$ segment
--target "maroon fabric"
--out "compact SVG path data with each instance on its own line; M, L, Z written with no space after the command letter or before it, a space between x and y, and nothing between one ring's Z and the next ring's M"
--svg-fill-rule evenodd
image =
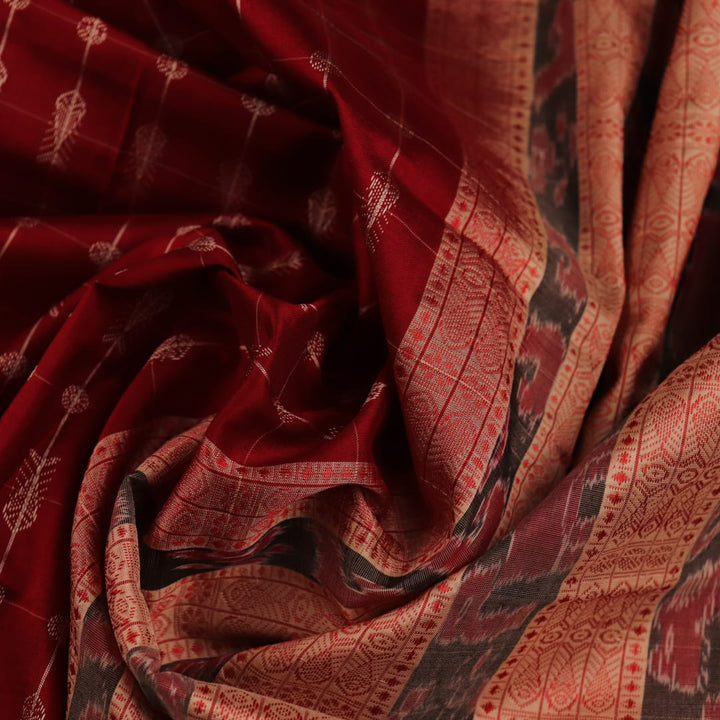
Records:
M720 10L706 3L476 0L365 2L225 0L3 0L0 17L0 716L25 720L129 718L617 718L715 718L720 707L718 578L720 369L715 280L720 87L715 78Z

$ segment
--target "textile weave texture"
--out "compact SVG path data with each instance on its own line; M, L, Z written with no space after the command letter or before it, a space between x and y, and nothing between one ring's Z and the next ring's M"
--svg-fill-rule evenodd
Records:
M703 0L0 0L0 718L11 720L381 720L720 720L720 2Z

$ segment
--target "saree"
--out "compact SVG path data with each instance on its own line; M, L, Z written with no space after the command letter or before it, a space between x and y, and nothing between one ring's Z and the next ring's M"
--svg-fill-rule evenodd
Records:
M0 717L19 720L452 719L720 719L720 169L720 3L710 0L1 0L0 22Z

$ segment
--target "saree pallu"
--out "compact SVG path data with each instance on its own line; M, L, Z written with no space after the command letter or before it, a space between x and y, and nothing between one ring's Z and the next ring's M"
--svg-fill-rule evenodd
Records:
M1 0L0 31L0 717L25 720L476 718L480 720L720 718L720 212L720 4L708 0L126 0Z

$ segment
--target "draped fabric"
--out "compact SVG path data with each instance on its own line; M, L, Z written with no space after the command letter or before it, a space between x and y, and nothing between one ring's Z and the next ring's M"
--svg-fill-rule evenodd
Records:
M720 171L720 3L704 0L1 0L0 22L0 716L11 720L230 719L720 719Z

